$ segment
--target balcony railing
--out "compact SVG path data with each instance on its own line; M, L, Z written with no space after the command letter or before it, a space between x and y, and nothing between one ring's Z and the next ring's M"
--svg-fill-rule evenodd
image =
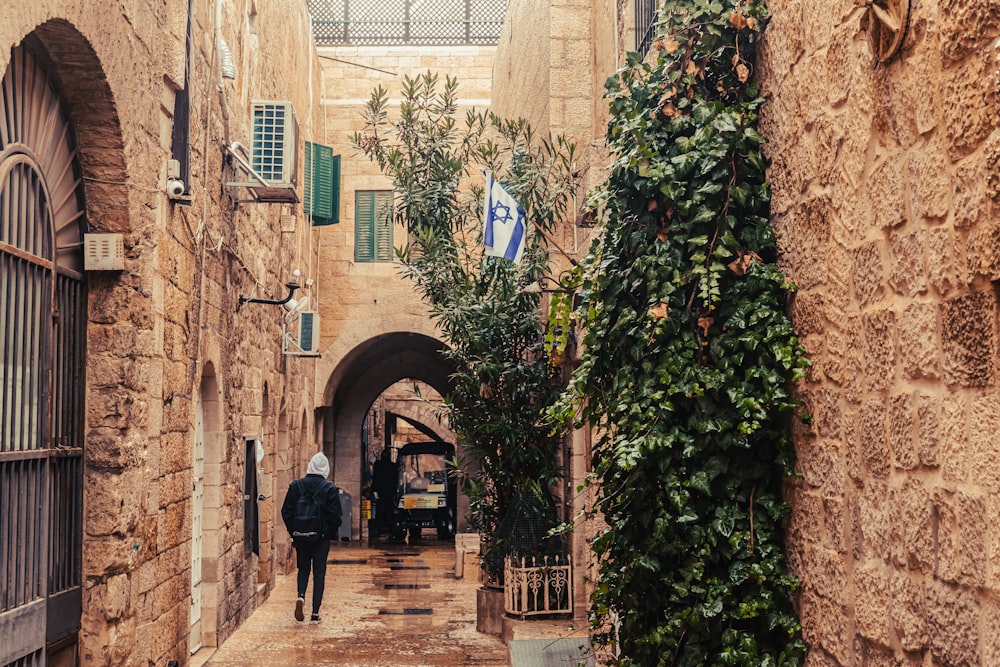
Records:
M509 614L523 617L534 615L573 613L572 571L570 558L556 555L539 558L508 558L505 565L504 576L505 611Z
M493 45L498 43L506 8L506 0L309 0L314 37L318 46L349 45Z

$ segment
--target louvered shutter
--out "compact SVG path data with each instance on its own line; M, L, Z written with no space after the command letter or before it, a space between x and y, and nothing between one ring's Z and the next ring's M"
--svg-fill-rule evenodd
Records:
M311 217L313 226L321 226L339 223L340 197L340 162L341 156L333 154L332 148L311 142L306 142L304 209L305 214Z
M381 191L376 193L375 204L376 217L375 224L375 261L388 262L393 260L393 191Z
M357 191L355 198L355 262L374 262L374 245L375 191Z
M393 191L356 191L355 196L355 262L393 262Z

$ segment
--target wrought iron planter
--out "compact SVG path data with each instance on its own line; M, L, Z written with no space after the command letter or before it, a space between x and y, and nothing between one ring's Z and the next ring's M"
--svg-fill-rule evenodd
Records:
M557 555L551 556L524 558L508 558L505 563L504 576L505 611L509 614L522 617L534 615L573 613L572 578L571 558Z

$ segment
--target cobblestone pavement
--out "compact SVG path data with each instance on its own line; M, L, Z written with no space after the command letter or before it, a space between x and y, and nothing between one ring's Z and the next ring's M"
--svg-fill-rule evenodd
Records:
M330 666L347 667L412 667L479 666L508 667L508 649L499 638L476 631L476 591L479 583L473 578L455 578L455 545L428 538L415 545L380 543L376 549L340 543L331 549L320 624L308 623L311 584L306 596L306 622L294 621L295 573L280 576L268 600L204 662L205 648L192 659L192 666L202 663L207 667L246 667L252 665L272 667Z

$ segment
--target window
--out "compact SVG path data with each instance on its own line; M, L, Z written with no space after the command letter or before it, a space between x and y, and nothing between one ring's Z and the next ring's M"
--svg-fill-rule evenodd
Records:
M355 191L355 262L391 262L393 258L393 191Z
M640 54L645 55L648 51L651 45L656 32L658 12L658 0L635 0L636 49Z

